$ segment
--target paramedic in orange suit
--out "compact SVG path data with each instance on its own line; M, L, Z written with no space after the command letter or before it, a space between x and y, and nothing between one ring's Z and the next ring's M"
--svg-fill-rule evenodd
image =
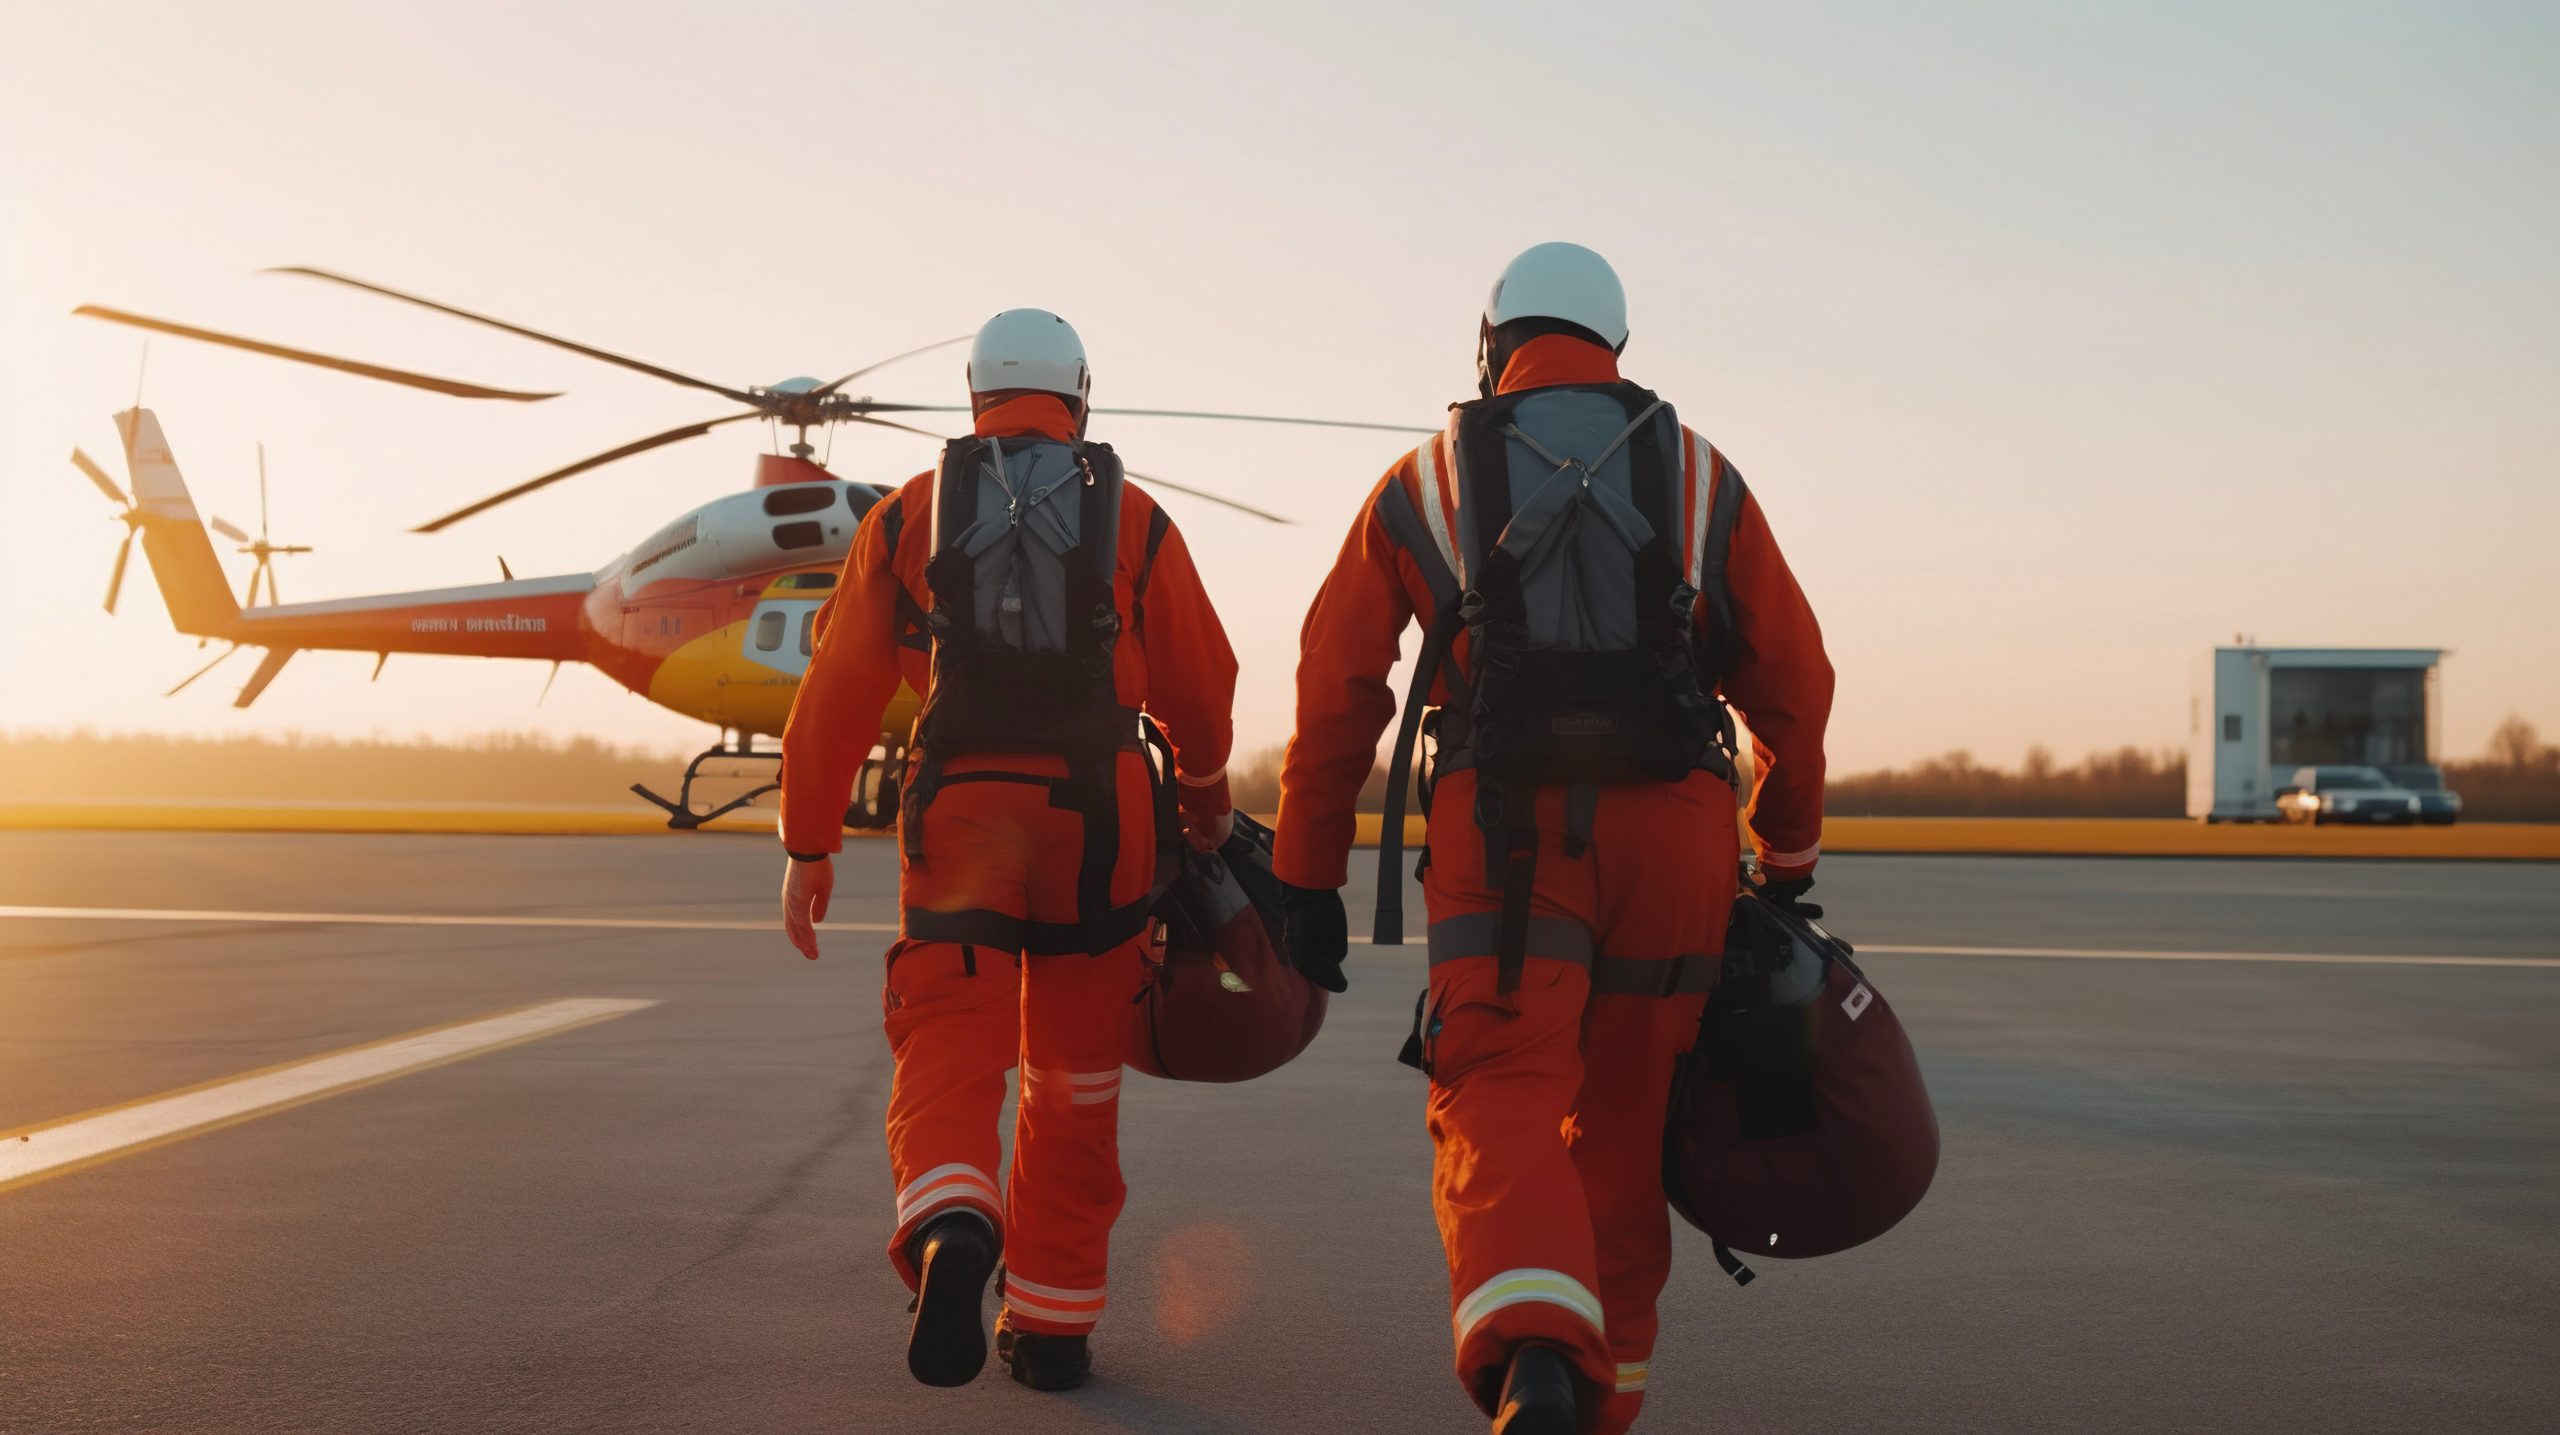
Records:
M1226 780L1236 660L1181 535L1105 447L1080 443L1089 379L1075 331L1043 310L1010 310L980 330L970 360L975 435L864 516L786 728L781 782L785 928L800 952L815 959L852 783L902 677L924 695L902 816L901 938L889 949L883 1006L896 1069L886 1118L897 1216L889 1260L918 1298L908 1363L926 1384L965 1384L985 1363L982 1293L1000 1253L1005 1271L995 1348L1016 1379L1041 1390L1080 1386L1090 1363L1086 1338L1105 1308L1107 1239L1124 1197L1116 1141L1123 1016L1140 989L1146 906L1159 860L1156 799L1137 719L1142 709L1169 739L1185 837L1213 849L1233 826ZM999 1185L999 1113L1016 1063L1022 1087L1010 1176Z
M1429 1016L1421 1031L1435 1161L1434 1204L1449 1264L1456 1371L1468 1395L1508 1435L1629 1428L1640 1408L1656 1343L1656 1299L1668 1275L1672 1240L1661 1177L1662 1136L1674 1060L1693 1043L1722 942L1739 858L1731 768L1710 749L1685 776L1605 785L1540 784L1500 821L1522 832L1498 872L1475 769L1446 749L1467 688L1486 692L1474 631L1450 619L1451 649L1429 691L1443 745L1428 809ZM1809 887L1819 848L1824 734L1834 682L1817 624L1759 508L1723 455L1618 375L1626 306L1615 272L1591 250L1556 243L1528 250L1503 274L1481 328L1485 407L1524 424L1474 448L1464 407L1447 430L1398 462L1373 491L1303 624L1295 736L1285 758L1275 869L1289 886L1287 944L1300 967L1339 991L1346 935L1338 897L1353 840L1354 804L1398 703L1387 681L1409 621L1431 629L1461 589L1475 596L1495 534L1477 535L1461 496L1478 492L1467 455L1510 455L1504 497L1535 492L1508 476L1536 456L1529 480L1650 471L1658 522L1624 532L1660 531L1670 641L1704 655L1687 691L1722 697L1743 715L1762 752L1748 822L1770 895L1792 903ZM1506 980L1499 954L1506 880L1529 871L1518 965ZM1529 416L1562 406L1606 419L1539 434ZM1719 553L1734 619L1722 634L1707 600ZM1736 501L1716 544L1716 492ZM1589 522L1566 542L1613 542Z

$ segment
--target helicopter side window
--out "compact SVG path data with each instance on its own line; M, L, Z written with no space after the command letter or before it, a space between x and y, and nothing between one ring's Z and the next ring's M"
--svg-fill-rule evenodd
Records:
M755 646L760 652L775 652L781 648L784 637L786 621L784 614L778 610L768 610L758 616L755 634Z
M768 515L781 516L814 512L831 506L835 503L836 490L833 485L820 483L796 483L772 489L764 496L763 509Z
M799 629L799 651L803 657L813 656L814 648L814 630L817 610L813 609L803 614Z
M786 550L817 546L824 542L824 527L816 520L803 520L775 525L772 534L773 542L777 548Z
M854 516L859 519L886 496L885 492L871 485L857 483L848 485L844 491L847 504Z

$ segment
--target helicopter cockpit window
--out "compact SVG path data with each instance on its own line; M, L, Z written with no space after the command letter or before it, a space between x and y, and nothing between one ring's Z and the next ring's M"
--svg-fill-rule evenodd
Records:
M773 586L777 590L791 590L830 589L838 585L839 575L835 571L818 570L787 574L777 580Z
M823 525L813 519L775 525L772 535L775 546L784 550L818 546L824 541Z
M786 617L780 610L768 610L758 616L755 637L755 645L759 651L768 652L778 651L782 645L785 633Z
M763 498L763 509L768 515L779 516L814 512L834 505L837 490L833 485L822 483L794 483L771 490Z

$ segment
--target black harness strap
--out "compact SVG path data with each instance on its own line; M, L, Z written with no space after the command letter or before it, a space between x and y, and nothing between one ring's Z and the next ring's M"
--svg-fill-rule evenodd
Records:
M1700 589L1714 618L1715 630L1706 646L1702 678L1712 692L1724 679L1731 655L1736 613L1728 573L1731 537L1748 488L1738 470L1717 455L1711 460L1713 488L1708 522L1702 541Z
M926 631L926 613L902 581L895 581L898 625L896 641L899 645L920 652L930 652L931 642ZM892 567L902 538L906 520L903 491L885 501L881 520L885 552Z
M1598 956L1591 961L1591 988L1595 993L1637 995L1663 997L1711 992L1721 977L1721 961L1719 957L1684 954L1667 959L1644 959Z
M1160 505L1152 511L1140 562L1134 575L1132 586L1132 628L1143 638L1145 627L1145 600L1158 553L1171 527L1170 516Z
M1566 828L1563 841L1564 856L1579 860L1587 854L1592 842L1600 791L1596 783L1580 782L1568 785L1566 792Z
M1464 617L1456 580L1426 532L1401 482L1390 482L1382 492L1376 509L1390 536L1421 567L1436 610L1416 659L1390 764L1379 843L1380 857L1377 900L1373 923L1374 945L1403 944L1403 883L1402 860L1406 806L1411 787L1419 729L1436 679ZM1458 679L1451 668L1453 688Z

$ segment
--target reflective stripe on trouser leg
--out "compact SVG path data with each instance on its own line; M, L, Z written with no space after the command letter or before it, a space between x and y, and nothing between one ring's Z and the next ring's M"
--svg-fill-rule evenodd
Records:
M1091 1329L1103 1308L1109 1234L1126 1197L1116 1151L1124 1016L1142 981L1142 937L1099 955L1029 955L1024 964L1022 1087L1007 1200L1007 1308L1012 1326L1046 1333L1075 1334Z
M949 1206L974 1203L992 1215L1000 1209L999 1193L991 1175L964 1163L951 1163L932 1169L912 1181L898 1194L897 1219L902 1231L920 1226Z
M1603 1329L1604 1316L1599 1299L1579 1281L1559 1271L1524 1268L1501 1272L1459 1300L1452 1319L1455 1341L1462 1346L1490 1316L1509 1307L1526 1303L1543 1303L1563 1308L1581 1317L1595 1332Z
M1022 1070L1022 1100L1045 1104L1093 1105L1116 1100L1119 1094L1122 1071L1119 1067L1097 1072L1073 1072L1049 1070L1026 1065Z
M1018 1318L1008 1323L1020 1325L1024 1317L1045 1327L1064 1332L1089 1330L1098 1320L1106 1305L1106 1291L1100 1286L1080 1289L1051 1286L1027 1279L1008 1266L1003 1282L1003 1299L1006 1310Z
M885 1125L895 1189L896 1226L888 1246L891 1263L911 1288L919 1278L908 1248L923 1224L956 1208L974 1209L986 1217L1001 1241L1006 1227L996 1176L1001 1158L998 1124L1019 1039L1019 978L1011 961L972 961L962 946L907 940L891 948L884 1000L894 1071Z
M1595 1282L1591 1219L1563 1132L1580 1083L1579 1031L1587 983L1572 965L1532 954L1516 991L1502 993L1497 962L1488 956L1453 959L1433 968L1428 1123L1434 1146L1434 1209L1450 1266L1453 1365L1468 1396L1490 1416L1510 1357L1524 1341L1557 1345L1593 1386L1606 1388L1613 1374Z
M1636 1425L1645 1401L1646 1366L1643 1362L1630 1365L1621 1363L1618 1388L1602 1395L1595 1424L1591 1428L1594 1435L1622 1435Z

